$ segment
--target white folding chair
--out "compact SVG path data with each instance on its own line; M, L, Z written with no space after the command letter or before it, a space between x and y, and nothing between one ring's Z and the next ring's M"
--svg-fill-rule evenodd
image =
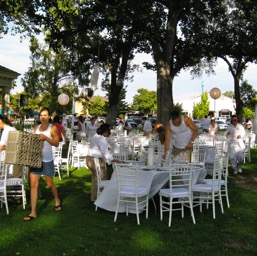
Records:
M65 166L66 164L67 176L68 178L69 176L69 166L71 162L71 155L72 143L70 140L67 153L67 157L65 158L66 157L62 157L62 168L64 164Z
M245 143L245 147L243 155L244 153L244 163L245 163L247 158L248 162L251 162L251 136L246 136Z
M169 221L168 226L171 227L172 211L181 210L182 218L184 218L184 206L189 207L191 212L191 216L194 224L195 224L195 219L193 209L193 205L192 182L192 164L171 164L169 172L170 177L169 182L169 188L165 188L160 190L159 194L160 198L160 219L163 220L163 212L169 212ZM179 204L181 208L173 208L173 204Z
M79 150L79 146L78 141L75 141L75 139L72 143L72 152L71 150L72 157L71 155L72 161L72 167L76 167L79 168L83 166L86 166L86 155L84 154L82 155Z
M203 165L203 166L205 165L206 153L205 151L201 152L197 151L192 151L191 158L191 163Z
M204 202L207 206L212 203L213 213L213 219L217 218L216 217L215 206L215 202L218 201L220 205L222 213L224 213L222 200L221 191L221 176L223 168L223 159L224 158L220 157L214 160L212 175L212 179L211 182L198 184L193 185L192 190L194 194L194 199L198 199L198 203L194 206L200 205L200 210L202 213L202 205Z
M60 181L61 179L61 174L62 158L62 149L63 145L62 142L60 142L58 147L54 147L54 146L52 147L53 153L54 165L55 173L57 173L59 177Z
M6 187L7 173L8 168L3 161L0 161L0 196L1 208L3 208L3 204L5 204L6 209L6 213L9 214L9 211L7 197L7 191Z
M230 208L228 193L228 168L229 156L228 154L224 156L223 157L223 163L222 167L221 180L217 181L220 183L221 189L221 196L226 198L226 200L228 208ZM212 182L212 179L204 179L203 182L209 184L213 183Z
M22 172L21 177L17 178L9 178L7 177L6 181L6 185L7 197L21 198L22 199L23 209L25 209L26 201L25 181L25 175L26 171L25 170L25 166L21 166L22 170Z
M97 179L97 197L98 197L104 188L108 185L110 181L108 180L102 180L101 171L100 165L99 158L94 158L94 162L96 171ZM95 208L96 212L97 210L97 205Z
M126 210L126 215L128 215L130 209L135 210L137 218L137 224L140 225L139 214L142 211L146 210L146 219L148 219L148 200L149 188L139 186L138 181L138 165L131 165L121 164L115 163L114 167L114 171L116 175L117 181L118 196L116 210L114 220L116 222L118 214L120 203L125 204Z

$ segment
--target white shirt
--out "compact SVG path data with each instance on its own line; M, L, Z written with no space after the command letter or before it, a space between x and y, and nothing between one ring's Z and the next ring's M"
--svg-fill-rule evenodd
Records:
M99 158L105 158L105 159L109 164L113 159L113 157L110 151L108 143L105 137L101 135L96 134L91 138L90 145L90 146L88 150L88 156Z
M236 127L231 124L228 126L227 130L229 133L229 138L230 144L238 143L241 148L244 149L245 147L245 143L244 145L243 139L245 135L245 130L242 124L238 123L237 123ZM242 138L237 139L238 135L242 136L240 137Z
M192 137L192 130L185 124L184 120L184 116L181 116L181 124L178 126L174 126L171 120L170 122L170 126L172 135L174 139L174 146L179 149L183 149L186 148Z
M7 145L8 135L9 131L16 131L16 128L11 126L5 125L4 124L4 128L1 136L0 145L4 145L5 146Z
M91 124L91 122L89 122L86 127L86 133L87 137L91 138L92 137L96 134L96 131L98 127L98 125L95 121L94 125Z
M145 132L151 132L152 130L152 125L150 121L146 120L145 120L143 129L144 129Z
M86 127L84 121L83 123L79 122L79 126L80 124L82 129L76 133L78 134L76 135L82 136L86 136Z
M42 161L45 162L49 162L53 161L53 157L52 146L50 143L45 140L43 141L42 154ZM43 134L48 137L52 139L51 132L51 130L52 124L49 124L47 129L46 130L41 132L40 129L39 131L41 125L38 125L36 129L35 134Z

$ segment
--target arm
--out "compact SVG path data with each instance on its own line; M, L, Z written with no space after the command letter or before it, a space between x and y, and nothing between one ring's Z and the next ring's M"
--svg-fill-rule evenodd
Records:
M193 146L193 142L194 142L198 135L198 129L193 121L189 117L185 116L184 119L185 123L192 131L192 136L190 141L186 147L187 148L192 148Z
M170 122L168 122L165 127L165 135L164 150L164 154L163 158L165 159L165 158L169 151L170 147L170 141L171 135Z

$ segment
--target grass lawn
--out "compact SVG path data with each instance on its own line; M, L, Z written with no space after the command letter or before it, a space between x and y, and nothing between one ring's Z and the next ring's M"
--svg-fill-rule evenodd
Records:
M153 206L150 201L149 220L145 219L145 213L140 214L140 227L136 222L136 216L132 214L128 216L119 213L117 223L113 223L114 213L101 210L95 211L95 207L90 201L90 190L91 182L90 171L84 168L79 169L72 169L70 177L63 173L61 182L56 176L55 180L63 203L63 212L54 212L54 202L50 191L45 185L43 179L40 185L42 191L43 199L38 200L38 218L30 222L24 222L22 218L29 213L29 201L25 212L20 204L10 203L10 214L6 215L5 209L0 209L0 242L1 246L0 255L49 256L55 255L148 255L257 255L257 191L242 188L238 185L238 181L257 173L256 167L257 157L257 149L252 149L252 163L243 165L243 175L229 175L229 192L231 208L227 207L224 199L224 215L217 204L216 219L212 219L212 209L204 209L202 213L195 207L196 226L192 222L189 210L185 210L185 219L181 219L180 212L174 212L171 227L168 227L168 215L164 214L164 220L160 221L159 212L155 215ZM156 201L158 206L158 195ZM27 197L29 199L29 190Z

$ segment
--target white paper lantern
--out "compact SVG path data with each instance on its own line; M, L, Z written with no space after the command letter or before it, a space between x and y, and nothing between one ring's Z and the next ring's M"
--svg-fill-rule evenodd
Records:
M96 64L94 67L91 78L90 82L91 86L92 89L95 90L98 88L97 85L99 76L100 68L99 64Z
M214 87L214 88L211 89L210 94L211 98L215 99L214 100L218 99L221 95L221 92L219 88Z
M59 95L58 98L58 103L61 105L67 105L69 102L69 96L66 94L63 93Z

